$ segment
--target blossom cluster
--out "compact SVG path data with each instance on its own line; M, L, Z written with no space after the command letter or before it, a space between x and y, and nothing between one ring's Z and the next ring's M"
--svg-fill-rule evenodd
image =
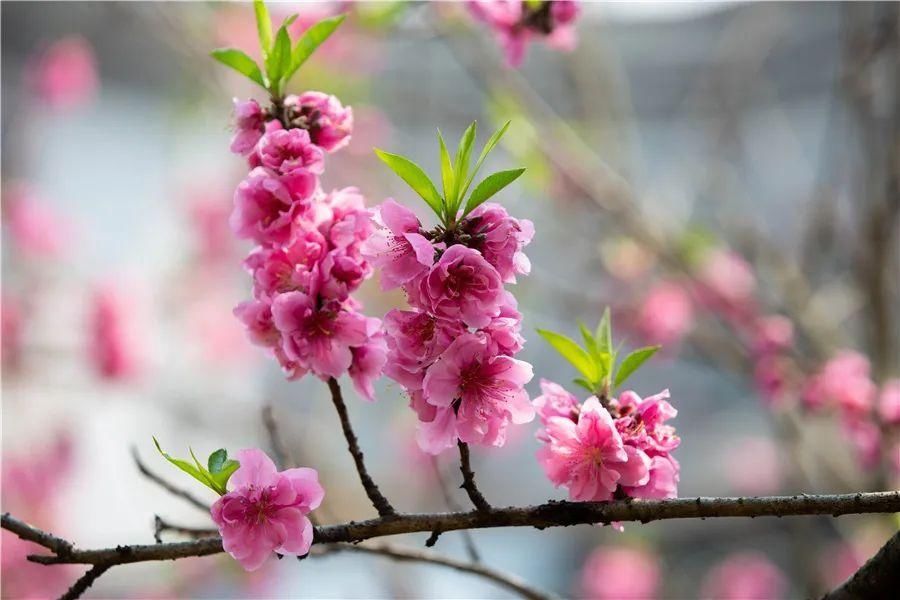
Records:
M680 466L671 453L681 443L673 427L665 423L678 414L668 401L668 390L643 399L631 390L623 392L604 406L595 395L581 403L560 385L546 380L541 380L542 395L534 399L534 404L543 427L536 435L543 444L536 455L547 476L555 485L568 487L570 499L577 501L607 501L623 497L657 499L676 498Z
M522 249L534 235L531 221L514 219L498 204L486 203L473 210L452 229L425 231L413 212L389 198L380 206L378 220L383 227L366 243L364 252L381 272L382 289L403 288L411 309L391 311L384 317L388 351L385 373L406 388L419 421L417 439L422 450L436 454L460 442L502 446L505 442L507 425L530 422L535 414L524 387L532 377L532 366L513 357L522 349L521 318L514 296L503 287L531 269Z
M518 67L524 58L527 46L534 39L544 39L548 45L559 50L568 51L573 49L577 41L574 24L579 12L578 2L571 0L543 0L536 2L525 0L469 0L468 5L470 12L476 19L485 23L493 30L505 53L507 64L511 67Z
M343 107L337 98L318 92L307 92L299 96L287 96L282 103L265 110L254 100L235 103L236 131L230 148L246 157L251 172L237 187L230 222L234 234L257 244L244 263L253 280L253 299L240 304L234 311L254 342L270 349L289 378L296 379L310 372L325 380L349 372L358 393L373 400L373 382L380 374L387 354L380 321L361 314L361 304L351 295L371 273L371 267L361 253L361 243L374 232L371 216L359 191L351 187L325 193L318 180L324 169L325 153L339 150L349 142L353 119L351 109Z

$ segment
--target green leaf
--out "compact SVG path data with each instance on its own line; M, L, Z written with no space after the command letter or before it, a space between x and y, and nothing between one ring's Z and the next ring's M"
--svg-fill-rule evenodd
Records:
M227 451L221 447L208 456L207 467L211 473L215 473L220 470L222 466L227 460Z
M266 84L261 71L259 67L253 59L241 50L233 48L214 49L211 53L211 56L223 64L244 75L256 83L265 88Z
M205 469L197 463L196 466L185 460L175 458L163 451L157 439L153 436L153 440L159 453L167 460L181 470L188 474L208 487L212 487L208 478L204 473Z
M586 380L581 378L573 379L573 383L580 386L585 389L592 394L596 392L595 387L590 382Z
M224 491L226 490L227 483L231 475L240 467L239 462L228 458L226 449L219 449L212 453L208 460L208 466L211 478L218 488Z
M461 182L465 181L468 174L471 152L477 133L477 122L473 121L467 128L462 135L458 146L455 161L455 170L454 177L456 182ZM462 196L457 195L452 206L452 217L454 218L463 199Z
M606 307L598 326L595 336L598 342L598 347L601 352L612 353L612 335L610 311L609 307Z
M452 206L456 200L455 181L452 161L451 161L447 147L439 129L438 135L440 150L441 168L441 172L444 195L445 206Z
M434 185L419 165L402 156L386 152L376 148L375 152L382 161L386 164L418 194L422 197L437 215L443 220L443 202L440 195Z
M278 30L273 48L266 60L266 68L268 77L273 95L280 96L282 90L286 72L289 68L291 59L291 51L289 35L285 26L281 26Z
M485 145L476 163L463 188L460 192L460 197L464 198L487 156L499 142L509 127L512 121L507 121L501 128L494 132Z
M598 373L596 365L587 352L583 349L572 339L564 335L547 330L538 329L537 331L542 337L580 372L590 381L598 381Z
M271 20L265 3L261 0L254 0L254 9L256 20L259 40L263 58L265 61L272 49L272 29Z
M339 15L321 20L306 30L295 46L292 53L290 66L285 75L285 79L289 80L296 72L309 58L320 45L326 41L337 28L345 19L347 15Z
M293 14L288 17L283 21L282 26L287 27L288 27L294 23L299 16L297 13Z
M478 184L473 191L466 204L464 215L469 213L482 203L487 200L514 181L525 172L525 168L518 168L504 171L500 171L490 175Z
M630 353L621 363L615 377L615 386L618 387L645 362L657 352L662 346L651 346L638 349Z

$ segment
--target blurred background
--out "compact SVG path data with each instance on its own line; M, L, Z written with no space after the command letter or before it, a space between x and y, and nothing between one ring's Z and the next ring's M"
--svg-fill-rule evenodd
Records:
M435 128L454 139L475 118L483 134L508 118L514 123L488 168L529 167L525 177L499 196L512 215L533 220L538 234L526 250L534 269L515 286L528 342L520 357L535 365L532 398L542 377L568 385L576 373L535 334L539 326L575 335L579 319L593 326L610 304L616 336L630 346L661 342L665 351L629 382L641 396L670 388L680 437L680 496L836 492L897 488L900 453L897 436L900 330L898 4L582 3L568 50L535 37L520 68L509 69L489 27L459 3L369 2L365 3L279 3L270 9L277 18L299 11L298 29L339 11L351 16L294 80L295 91L314 89L334 94L354 109L355 130L348 150L328 158L324 189L357 185L373 206L390 195L413 207L417 201L371 152L374 145L413 157L431 173L438 173ZM2 411L3 509L87 547L153 542L155 515L184 525L208 527L210 518L141 476L132 449L149 469L201 496L205 492L155 454L151 435L173 454L271 446L261 413L270 406L293 460L319 470L328 494L318 517L327 524L374 516L355 474L323 382L310 378L287 383L274 362L248 342L230 310L250 293L241 262L248 249L227 230L232 191L247 169L229 150L232 100L259 93L207 56L215 46L257 47L251 5L238 3L4 2L2 6ZM611 527L476 531L471 534L483 561L565 597L810 597L839 583L888 539L898 522L886 517L685 521ZM351 597L506 598L511 594L486 581L432 566L390 563L383 558L342 554L303 561L275 561L251 575L226 556L115 568L87 594L94 597ZM415 417L397 385L384 378L377 384L377 404L364 403L345 385L351 415L374 478L401 511L438 511L467 506L454 452L433 460L415 447ZM547 481L535 459L534 423L515 428L503 449L472 449L480 488L495 505L523 505L566 496ZM27 544L3 532L3 598L55 597L73 582L80 570L26 564ZM823 406L817 391L835 380L862 382L866 395ZM379 292L374 278L360 294L369 315L381 316L404 298ZM464 536L446 533L434 549L465 558ZM840 403L866 402L863 418L847 419ZM399 540L421 548L426 535Z

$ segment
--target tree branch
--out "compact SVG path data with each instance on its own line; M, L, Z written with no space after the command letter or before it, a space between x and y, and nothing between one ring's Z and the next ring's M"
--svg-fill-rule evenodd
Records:
M432 466L447 508L452 511L458 511L462 509L454 499L449 490L442 471L436 456L432 456L431 459ZM471 561L475 563L481 562L481 558L474 541L472 534L469 530L463 530L462 533L467 553Z
M381 517L388 517L396 514L395 510L381 492L369 474L365 465L363 454L359 447L357 439L350 422L346 406L343 399L340 387L336 379L332 377L327 382L331 393L332 399L338 414L343 432L348 444L348 450L352 456L361 481L367 495Z
M460 467L463 477L463 483L461 487L466 491L470 499L477 509L481 511L487 511L491 510L491 506L484 497L476 486L474 473L471 468L468 444L458 439L458 445L460 457Z
M531 586L519 578L484 566L474 562L467 562L448 557L431 551L393 546L384 544L370 546L346 544L326 544L317 547L311 552L311 556L320 556L342 552L352 552L384 556L397 561L422 562L450 568L459 571L476 575L494 582L530 600L548 600L555 597Z
M267 404L262 411L262 420L268 435L272 452L276 463L280 469L292 468L296 466L293 461L289 456L282 438L279 432L277 423L274 416L274 411L271 404Z
M147 468L142 461L136 448L132 446L131 450L134 462L142 475L173 495L183 499L195 507L204 512L209 513L210 509L210 505L198 499L188 492L170 483Z
M315 528L314 544L349 542L353 543L375 538L409 533L507 527L533 527L538 528L631 521L646 523L657 520L695 518L830 515L889 513L900 512L900 491L832 495L808 495L757 497L708 498L703 497L645 501L629 500L600 503L549 502L541 505L524 507L495 508L459 513L412 514L393 515L364 521ZM53 550L52 544L61 544L62 554L29 556L30 561L46 564L105 564L112 565L210 555L223 551L220 538L205 538L188 542L128 546L91 550L76 550L66 541L36 529L6 513L2 517L2 526L23 538Z
M888 540L884 546L852 576L840 586L824 596L822 600L853 600L861 598L887 598L896 593L900 586L900 531Z
M74 583L58 600L74 600L78 598L104 573L110 568L110 565L95 565Z

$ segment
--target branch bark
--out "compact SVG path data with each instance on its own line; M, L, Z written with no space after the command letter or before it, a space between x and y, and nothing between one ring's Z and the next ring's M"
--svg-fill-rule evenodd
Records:
M490 511L491 507L478 488L475 482L475 476L470 464L470 457L468 445L464 442L458 440L458 445L460 457L460 467L463 477L463 483L461 487L464 488L470 499L477 509L481 511Z
M887 598L896 593L900 586L900 531L888 540L886 544L852 576L840 586L824 596L822 600L855 600L861 598Z
M697 498L645 501L626 500L603 503L550 502L540 505L524 507L495 508L458 513L412 514L393 515L359 522L317 527L313 544L353 543L375 538L409 533L507 527L533 527L539 529L550 527L630 521L648 522L667 519L820 515L870 514L900 512L900 491L831 495L804 495L763 497ZM127 546L90 550L76 550L67 542L30 526L7 513L2 516L2 527L55 552L55 547L63 551L59 554L29 556L30 561L46 564L105 564L112 565L210 555L223 551L220 538L215 537L186 542Z
M343 432L348 444L348 449L353 459L361 481L367 495L381 517L388 517L397 513L381 492L369 474L365 465L363 454L358 445L358 441L351 425L340 387L336 379L332 377L327 381L332 399L338 414Z
M61 596L59 600L74 600L78 598L91 587L95 581L109 569L110 565L95 565L90 569L81 577Z

